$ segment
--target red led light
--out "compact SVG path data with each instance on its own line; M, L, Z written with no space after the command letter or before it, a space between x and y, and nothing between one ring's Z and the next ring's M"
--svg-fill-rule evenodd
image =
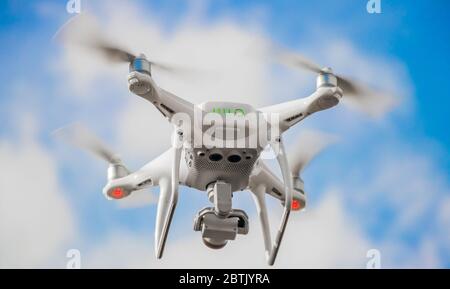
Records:
M299 201L299 200L294 199L292 202L291 209L294 210L300 210L301 206L300 202Z
M124 192L122 188L118 187L116 189L115 187L111 193L111 197L115 198L116 199L120 199L124 197Z

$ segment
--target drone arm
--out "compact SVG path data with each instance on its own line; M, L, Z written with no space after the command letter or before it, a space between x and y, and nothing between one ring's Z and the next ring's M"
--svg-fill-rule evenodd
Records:
M158 184L158 180L154 176L153 170L142 169L135 172L128 174L123 177L114 179L110 179L103 189L103 193L107 199L115 198L119 198L126 197L131 194L135 191L141 190ZM116 197L112 194L114 190L118 189L119 188L123 195L120 195Z
M261 112L269 114L277 114L281 132L285 131L313 113L330 108L338 104L340 99L342 96L342 90L337 87L320 87L311 95L307 97L266 107L260 109Z
M109 192L115 188L119 187L130 193L139 190L154 186L164 186L164 179L170 178L172 169L171 165L173 156L173 151L174 150L170 149L165 152L138 170L132 173L127 173L127 175L120 178L110 179L106 186L104 187L103 192L107 197Z
M130 91L152 103L161 113L165 117L171 120L176 113L186 113L192 118L194 114L194 105L191 103L161 88L157 86L152 77L146 74L135 71L129 74L128 79L129 87Z
M285 189L283 183L278 176L277 177L264 162L260 161L255 169L256 173L250 177L250 189L253 190L257 188L260 185L264 186L266 194L280 200L281 204L284 205L285 195ZM295 189L292 191L293 199L299 201L303 208L306 201L305 196Z

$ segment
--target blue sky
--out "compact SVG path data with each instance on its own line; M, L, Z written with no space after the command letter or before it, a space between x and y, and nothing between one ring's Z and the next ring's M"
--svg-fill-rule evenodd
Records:
M443 226L437 211L447 212L440 205L448 201L450 161L449 156L450 140L448 131L450 96L444 87L450 72L450 24L447 15L449 1L418 1L412 2L382 0L382 13L370 15L366 10L366 0L329 1L175 1L130 1L132 7L137 7L139 19L155 23L167 40L183 30L183 24L190 24L189 16L195 18L192 31L200 31L226 23L231 29L240 28L248 35L262 35L281 45L303 52L319 61L332 61L340 44L357 53L356 59L369 66L367 75L354 75L354 71L362 71L347 58L335 63L353 76L377 85L378 79L368 79L368 75L380 71L380 82L398 81L394 88L406 95L402 103L379 120L374 120L345 108L327 112L331 125L325 115L316 115L305 121L306 127L328 130L341 136L342 141L317 159L305 173L312 209L321 208L331 191L338 194L347 218L356 222L365 242L384 249L388 266L450 267L450 244L448 228ZM95 93L70 89L72 78L61 47L50 41L57 29L71 17L65 10L65 1L11 1L0 3L0 60L4 67L0 72L0 137L3 143L21 148L33 143L52 160L61 194L72 213L75 237L67 237L59 246L61 251L70 246L94 253L98 242L107 242L112 235L125 230L130 236L139 235L151 241L155 206L132 210L118 210L114 203L106 202L100 193L104 180L104 165L83 154L65 147L52 139L50 131L76 120L85 121L111 143L123 149L122 135L116 127L121 119L111 119L110 115L124 115L124 107L146 105L136 100L131 105L125 82L121 85L114 76L106 75ZM178 213L188 215L189 223L179 217L170 236L176 241L191 229L190 220L200 205L207 205L206 198L187 190L182 194ZM305 84L300 92L292 91L271 96L265 101L273 103L310 92L314 84L313 79L299 75L299 84ZM124 152L134 169L143 164L141 156L154 157L158 151L152 148L151 152L133 154L132 150ZM108 1L98 2L89 1L84 7L108 15ZM418 206L418 216L413 218L407 208L410 198L427 205ZM425 254L413 264L405 256L423 247ZM31 266L60 265L61 261L40 260ZM239 201L243 207L252 207L250 198L244 195ZM291 145L301 128L297 128L286 137ZM31 121L37 128L26 129ZM271 89L280 88L275 83ZM110 264L91 262L106 266Z

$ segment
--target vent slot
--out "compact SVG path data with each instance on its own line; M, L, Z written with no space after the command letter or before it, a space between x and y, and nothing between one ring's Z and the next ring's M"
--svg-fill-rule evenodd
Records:
M166 104L161 103L160 106L164 109L171 114L174 114L175 112L175 111L165 105Z
M163 112L159 106L154 106L156 107L158 111L160 111L163 116L166 117L168 116Z
M297 114L293 116L286 119L285 120L285 121L290 122L298 118L301 118L303 115L303 113L298 113L300 114Z
M274 187L273 189L272 187L272 192L276 194L277 196L281 197L282 195L280 191L279 191Z
M137 187L141 187L145 186L150 185L152 184L152 180L150 179L148 179L138 184Z

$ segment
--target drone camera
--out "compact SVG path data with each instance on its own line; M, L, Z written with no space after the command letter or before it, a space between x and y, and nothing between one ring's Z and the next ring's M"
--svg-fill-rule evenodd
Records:
M198 213L194 221L194 230L202 232L202 239L206 246L213 249L221 249L231 240L235 240L237 234L247 234L249 230L249 223L247 214L244 211L235 209L230 212L228 216L222 216L217 213L214 208L205 208Z
M234 240L237 234L247 234L249 229L248 217L244 211L232 209L232 198L231 185L222 181L218 181L208 186L208 193L210 200L214 205L214 207L205 208L198 213L194 221L194 231L202 231L202 237L203 241L209 248L216 249L220 249L224 247L229 240Z

